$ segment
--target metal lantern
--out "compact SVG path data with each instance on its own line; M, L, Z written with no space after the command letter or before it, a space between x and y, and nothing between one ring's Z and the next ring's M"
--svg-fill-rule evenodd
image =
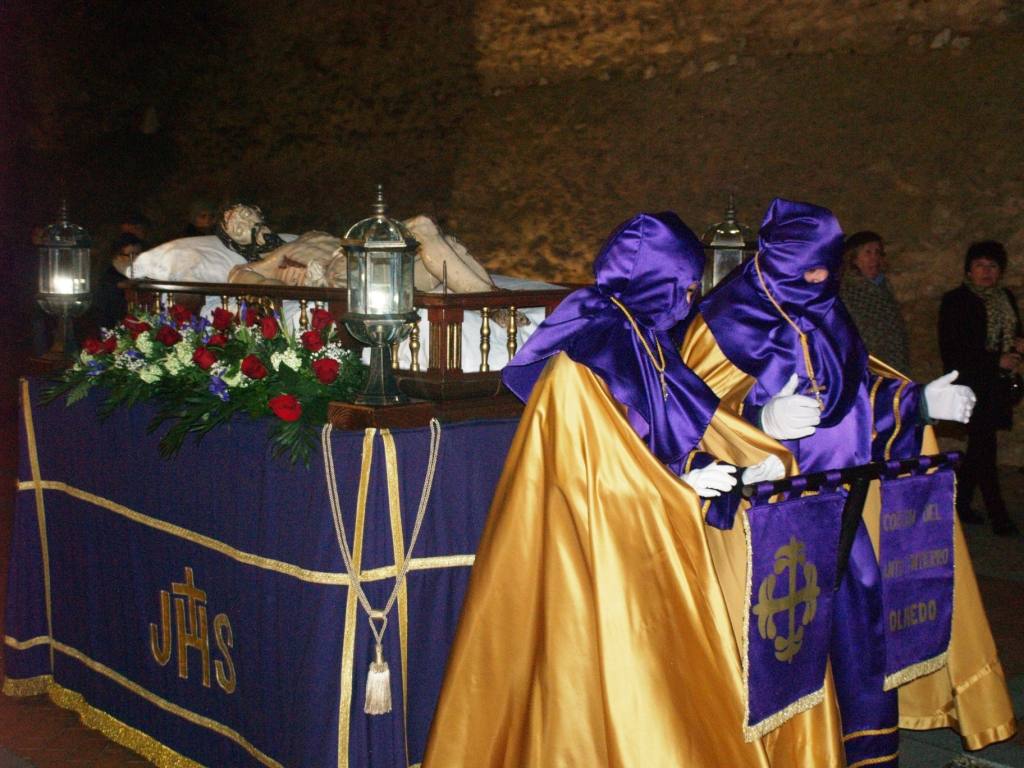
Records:
M47 227L38 249L39 261L37 302L46 312L59 317L60 323L51 352L72 356L77 350L71 319L85 311L90 302L91 239L86 231L68 220L66 203L62 203L59 221Z
M392 372L391 345L405 338L418 316L413 307L414 289L414 260L419 244L401 223L387 217L382 188L378 186L374 215L356 223L346 232L344 246L347 259L347 283L348 311L343 319L352 336L371 347L370 375L365 389L356 399L356 403L368 405L387 405L405 402L407 398L399 391Z
M705 248L706 259L702 283L702 294L706 295L731 271L756 252L756 241L750 229L737 222L734 198L730 193L728 207L723 221L710 227L701 238Z

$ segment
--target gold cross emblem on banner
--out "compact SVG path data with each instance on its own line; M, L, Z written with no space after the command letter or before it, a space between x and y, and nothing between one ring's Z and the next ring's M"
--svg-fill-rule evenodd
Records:
M792 536L788 544L781 547L775 553L774 572L765 577L759 586L758 603L751 608L757 617L759 635L765 639L774 640L775 656L779 661L790 662L801 649L804 636L804 627L813 620L820 591L817 581L817 570L814 564L806 561L805 544ZM784 573L788 575L788 592L780 597L775 597L777 576ZM780 636L775 620L775 614L785 612L788 619L788 632ZM804 585L797 589L798 571L802 572ZM801 604L805 606L798 622L797 610Z

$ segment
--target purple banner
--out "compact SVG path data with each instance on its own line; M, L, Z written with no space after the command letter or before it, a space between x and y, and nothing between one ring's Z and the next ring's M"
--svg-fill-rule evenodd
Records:
M932 474L882 481L879 558L881 572L886 651L885 686L888 690L936 669L943 664L950 639L953 589L953 532L954 488L952 471L946 470Z
M745 660L747 687L746 737L751 740L777 727L785 720L817 703L822 696L830 638L833 591L840 526L845 494L838 490L782 502L757 504L747 512L749 532L748 605Z

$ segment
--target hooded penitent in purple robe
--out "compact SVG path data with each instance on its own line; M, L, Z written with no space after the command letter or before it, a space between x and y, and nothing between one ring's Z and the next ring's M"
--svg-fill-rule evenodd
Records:
M679 475L686 458L703 435L719 403L707 385L682 363L670 334L692 312L686 291L702 278L704 250L693 232L672 212L636 215L612 233L594 262L595 285L573 292L547 317L503 371L503 382L525 403L548 360L560 351L591 370L607 385L612 395L627 408L627 420L654 455ZM664 393L658 368L663 364Z
M920 453L923 429L919 413L922 388L867 358L866 350L837 292L842 233L835 216L825 208L776 198L769 207L759 233L759 251L704 299L683 343L683 357L723 401L754 425L760 425L761 408L796 374L799 381L797 393L819 398L821 421L814 433L801 439L779 441L794 455L802 472L852 466L874 460L909 457ZM979 603L969 557L958 530L953 634L947 667L903 686L900 692L883 690L885 652L879 566L864 523L853 544L849 566L834 603L831 665L842 717L847 762L851 765L895 766L898 761L898 725L915 728L957 726L972 749L1013 734L1012 715L984 614ZM828 269L828 278L819 284L806 281L804 273L819 268Z

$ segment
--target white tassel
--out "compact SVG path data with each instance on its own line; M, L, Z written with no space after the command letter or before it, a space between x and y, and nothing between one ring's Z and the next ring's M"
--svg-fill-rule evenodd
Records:
M381 644L377 644L375 652L375 659L370 665L367 677L364 707L364 713L371 715L379 715L391 712L392 704L389 665L384 661Z

